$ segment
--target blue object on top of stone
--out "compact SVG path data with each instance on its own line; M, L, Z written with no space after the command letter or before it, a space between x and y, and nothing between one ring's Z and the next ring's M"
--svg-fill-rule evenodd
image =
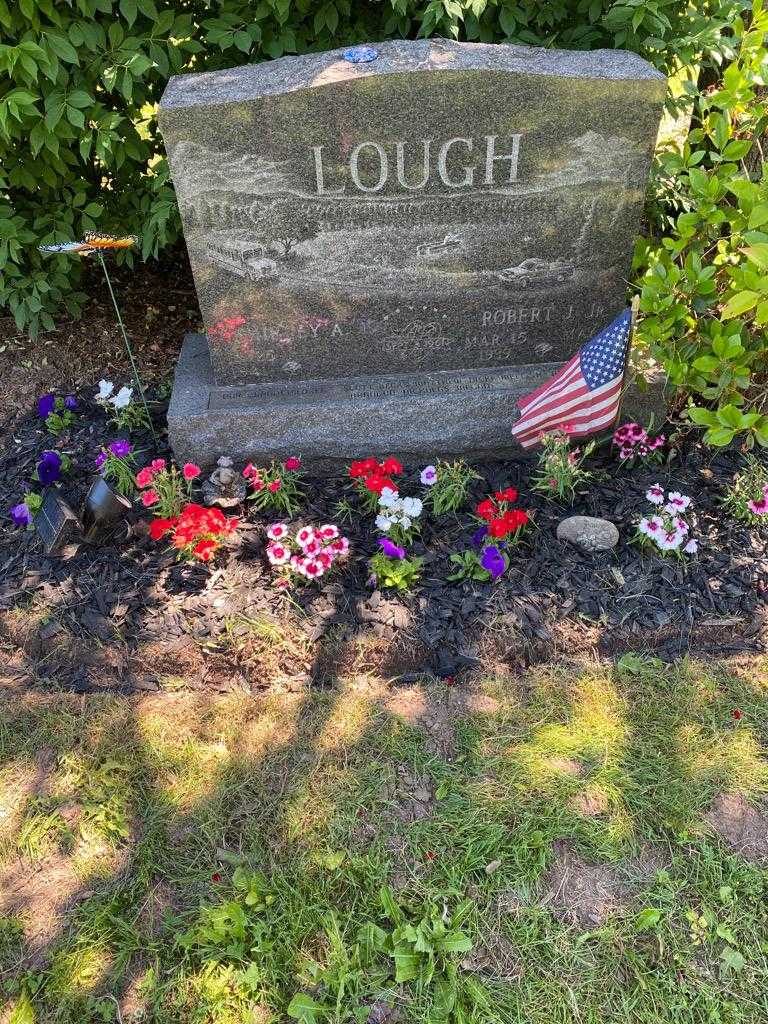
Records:
M344 50L343 56L345 60L351 63L365 63L375 60L378 56L378 50L374 47L367 45L357 45Z

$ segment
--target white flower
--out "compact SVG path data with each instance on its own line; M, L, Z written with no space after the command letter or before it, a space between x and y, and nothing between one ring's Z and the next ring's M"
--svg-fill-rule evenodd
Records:
M686 535L689 531L689 526L685 521L678 517L673 519L673 524L676 530L682 535Z
M399 525L405 530L409 530L412 524L412 520L408 516L403 514L400 519Z
M651 534L649 528L649 520L643 517L638 525L638 531L642 534L646 536L650 536Z
M420 478L422 485L431 486L435 484L437 477L436 467L432 465L427 466L421 471Z
M402 508L404 513L408 516L414 519L420 517L423 507L421 499L412 497L406 497L402 499Z
M690 539L683 549L686 554L696 554L698 550L698 542L694 539Z
M286 536L287 532L287 527L285 524L277 522L270 525L267 530L267 535L270 540L279 540Z
M670 492L668 495L668 502L664 509L672 516L687 509L691 501L691 497L683 495L679 492Z
M380 513L375 520L375 524L378 529L387 533L393 524L393 519Z
M107 400L114 390L114 384L107 380L103 379L99 381L99 391L96 395L94 400L101 401Z
M125 386L120 389L120 390L110 401L116 409L121 409L127 407L130 403L133 392L133 389Z
M384 508L390 508L394 507L398 500L398 492L385 486L381 491L378 504Z
M663 550L676 550L681 544L684 536L676 530L665 531L659 538L657 542L659 547Z
M658 483L652 486L646 493L646 499L656 505L661 505L664 500L664 491Z

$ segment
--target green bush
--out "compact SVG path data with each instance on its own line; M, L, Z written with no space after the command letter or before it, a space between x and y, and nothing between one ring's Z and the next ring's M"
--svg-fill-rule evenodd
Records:
M719 85L694 95L693 127L682 148L667 146L657 156L656 178L664 237L640 242L636 259L641 291L639 338L665 367L673 384L691 395L689 414L693 422L706 427L705 440L723 446L742 433L748 448L756 442L768 447L768 403L765 398L768 375L768 174L760 161L745 162L768 125L768 106L763 88L768 62L765 41L768 30L768 14L757 1L748 22L734 19L729 40L734 52ZM756 166L762 175L758 181L750 170Z
M757 162L743 163L768 122L764 93L768 20L760 0L713 0L692 4L684 0L387 0L259 0L0 0L0 308L9 308L20 330L51 329L55 311L78 312L85 296L77 289L82 267L74 259L40 257L36 244L80 237L89 229L138 232L144 260L155 256L180 236L178 212L157 127L156 106L170 74L219 68L367 40L435 34L483 42L510 41L575 48L624 47L639 52L667 73L693 69L681 94L668 100L671 111L693 111L693 129L682 147L669 146L658 154L650 209L652 236L639 244L635 266L642 293L639 339L667 370L673 383L692 396L690 415L713 444L726 444L738 434L768 446L768 417L764 411L768 349L768 178L755 179ZM700 91L697 81L708 80L715 85Z
M9 307L19 327L32 333L52 327L52 313L63 308L76 313L85 297L76 288L82 268L72 259L39 257L36 244L79 237L88 229L139 232L143 259L155 256L180 236L178 213L157 128L156 105L170 74L219 68L367 40L434 34L478 41L514 41L574 48L625 47L642 53L666 71L699 60L730 60L727 26L744 6L742 0L713 0L692 4L684 0L385 0L31 0L0 0L0 309Z

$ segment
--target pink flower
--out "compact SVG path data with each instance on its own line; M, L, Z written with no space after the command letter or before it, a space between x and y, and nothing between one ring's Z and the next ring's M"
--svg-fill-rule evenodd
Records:
M315 537L303 545L303 549L306 555L313 556L318 554L322 549L321 541Z
M309 578L318 578L323 575L325 571L325 567L321 564L319 560L313 558L307 560L304 567L304 574Z
M308 527L303 527L296 533L296 540L301 547L303 548L315 538L315 531L312 527L306 526Z
M154 476L154 471L149 467L145 467L139 471L139 472L136 476L136 485L140 488L144 488L150 485Z
M200 467L192 463L187 463L183 466L182 473L185 480L190 481L200 475L201 471Z
M671 515L685 510L690 504L691 498L680 493L681 492L669 492L666 509Z
M286 546L277 542L273 542L267 546L267 555L268 559L272 565L281 565L286 563L291 559L290 551Z
M763 516L768 514L768 496L764 493L762 498L757 501L750 499L747 503L747 507L755 516Z
M333 552L327 549L317 554L315 560L321 564L326 571L332 566L335 556Z
M325 540L333 540L339 536L339 528L332 524L325 524L320 527L318 533Z
M259 469L250 462L244 469L242 473L243 477L250 480L259 479Z
M283 464L285 469L288 471L294 471L298 470L301 466L301 460L297 457L288 457Z
M284 523L272 523L267 529L267 535L270 540L279 540L286 536L288 529Z
M141 496L142 503L145 507L149 507L157 502L159 497L156 491L150 489L144 491Z
M656 505L661 505L664 500L664 490L659 484L655 484L650 487L645 496L647 500Z
M687 543L683 549L686 554L696 554L698 550L698 542L694 539L690 539Z
M335 552L339 557L345 556L349 551L350 545L349 540L345 537L341 537L331 542L330 546L331 550Z
M153 472L158 472L164 470L166 467L166 462L163 458L154 459L150 464L150 467Z

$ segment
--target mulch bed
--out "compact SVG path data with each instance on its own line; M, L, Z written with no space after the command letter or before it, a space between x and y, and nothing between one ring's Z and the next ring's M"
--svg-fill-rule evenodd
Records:
M363 639L378 656L377 671L409 682L426 673L449 677L473 670L519 669L536 661L593 650L608 656L635 649L669 660L689 650L717 655L765 650L768 583L768 532L749 528L724 516L718 502L741 461L737 450L713 452L690 440L670 467L624 472L607 454L594 461L597 477L569 510L529 492L530 461L474 464L484 479L473 488L473 505L490 491L512 484L521 492L520 506L534 511L537 527L513 556L511 568L496 584L448 583L450 553L467 546L475 523L469 513L424 520L423 540L413 550L426 558L422 581L413 593L400 596L371 589L366 561L376 548L372 516L342 524L353 545L352 558L326 580L294 588L290 596L272 587L274 576L263 557L267 516L256 516L247 504L236 543L221 552L215 565L177 564L174 554L147 536L148 515L138 506L113 534L95 545L82 544L59 558L46 557L33 533L15 531L4 518L0 531L0 679L8 686L55 686L83 692L101 689L152 690L177 677L179 686L261 688L274 682L275 665L248 647L254 620L274 621L286 639L279 671L290 684L328 683L343 673L350 648ZM59 445L72 454L76 466L61 488L64 498L77 509L93 477L91 469L99 445L115 438L100 408L83 400L76 425L66 438L50 439L33 414L19 421L0 458L0 509L20 501L41 450ZM682 563L640 551L628 541L638 517L648 510L644 492L655 481L693 495L693 534L700 541L700 556ZM623 537L612 552L588 554L555 539L556 524L569 513L602 516L618 524ZM345 480L309 480L304 522L335 521L335 502L347 495ZM420 494L417 466L409 466L401 492ZM154 454L149 437L132 439L150 457Z

